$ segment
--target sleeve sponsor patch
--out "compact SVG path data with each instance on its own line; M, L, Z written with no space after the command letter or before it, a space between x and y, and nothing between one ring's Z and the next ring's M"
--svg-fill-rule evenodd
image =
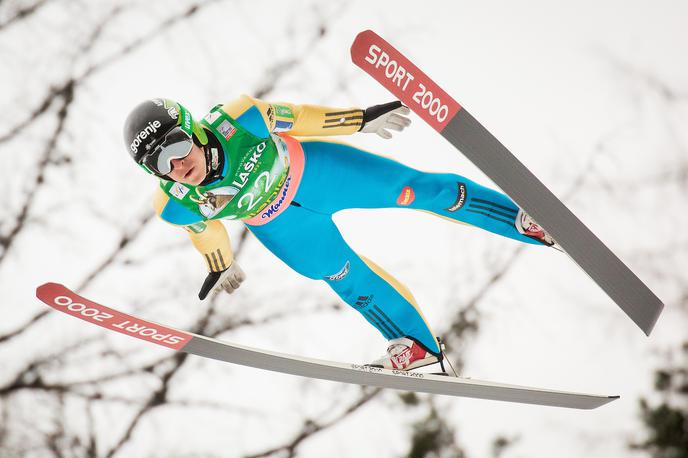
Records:
M280 105L276 105L278 104L274 105L273 105L275 109L276 113L276 116L279 118L289 119L293 120L294 116L292 110L288 106Z
M293 126L293 122L280 120L278 119L275 124L274 132L283 132L291 130Z
M218 126L218 129L223 136L224 136L226 140L229 140L232 136L235 133L236 129L229 121L225 120Z
M196 234L201 233L207 228L207 224L203 222L197 222L199 223L195 223L185 226L183 228L189 232L196 233Z

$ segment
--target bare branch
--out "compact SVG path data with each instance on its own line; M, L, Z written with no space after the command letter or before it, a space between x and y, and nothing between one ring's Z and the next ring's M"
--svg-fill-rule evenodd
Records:
M43 7L47 2L47 0L40 0L32 5L26 6L15 11L13 15L9 18L0 24L0 31L2 31L6 28L23 20L29 17L35 13Z

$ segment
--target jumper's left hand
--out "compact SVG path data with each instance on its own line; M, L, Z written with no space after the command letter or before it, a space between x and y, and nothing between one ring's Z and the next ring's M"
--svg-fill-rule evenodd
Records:
M239 265L234 260L228 269L218 272L210 272L207 276L203 284L199 293L199 299L203 300L207 297L208 293L212 290L217 293L221 292L223 290L229 294L233 293L245 279L246 275Z
M410 113L410 109L402 104L400 101L396 101L380 105L376 105L368 108L364 111L364 122L360 131L366 133L375 133L384 139L388 139L392 138L392 134L387 129L394 130L400 132L411 124L411 120L407 117Z

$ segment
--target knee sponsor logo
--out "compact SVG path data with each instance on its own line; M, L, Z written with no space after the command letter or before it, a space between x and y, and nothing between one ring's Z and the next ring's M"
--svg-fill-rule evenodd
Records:
M359 309L361 309L367 307L372 301L374 297L374 295L369 295L371 296L359 296L357 300L354 305L354 308Z
M410 186L405 186L402 190L397 200L397 204L401 206L406 206L411 204L415 199L415 194L413 190Z
M339 281L346 277L348 274L350 270L350 262L346 260L346 263L342 269L337 273L333 275L323 277L327 280L334 281Z
M466 200L466 195L467 193L465 183L457 183L458 187L458 192L457 199L453 205L446 209L446 210L450 212L454 212L462 208Z

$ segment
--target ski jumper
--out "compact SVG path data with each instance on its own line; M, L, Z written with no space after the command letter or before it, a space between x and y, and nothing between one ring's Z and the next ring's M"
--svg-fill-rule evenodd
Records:
M219 219L240 219L263 245L294 270L309 278L325 281L344 301L356 310L388 340L405 336L413 339L434 354L440 353L436 339L413 296L406 287L372 261L354 251L347 243L332 220L332 215L340 210L355 208L406 208L425 211L450 220L475 226L526 243L541 243L518 232L515 225L518 206L506 196L453 173L428 173L415 170L400 163L339 142L319 140L297 140L292 136L320 136L353 134L361 128L364 111L354 108L343 109L283 103L269 103L243 95L233 102L214 108L201 123L219 142L218 154L224 158L222 178L202 186L190 186L161 179L154 201L156 212L165 221L185 228L198 251L202 254L210 271L221 271L230 266L232 257L228 234Z

